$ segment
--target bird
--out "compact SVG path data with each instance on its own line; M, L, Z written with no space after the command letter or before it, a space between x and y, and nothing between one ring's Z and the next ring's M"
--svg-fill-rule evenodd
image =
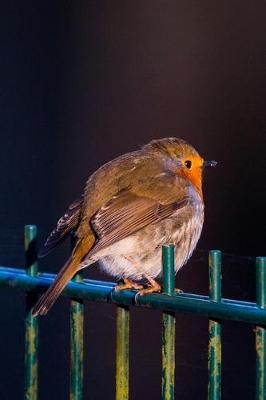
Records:
M116 285L115 290L137 289L139 295L161 291L161 287L158 281L162 273L161 258L161 247L166 244L174 244L176 248L175 255L175 274L187 262L194 250L201 234L204 220L204 204L202 188L203 168L216 166L217 161L205 161L191 145L181 138L171 137L153 140L138 150L122 155L103 165L92 174L88 179L82 196L70 205L63 216L59 219L55 228L48 237L39 256L44 257L72 233L76 239L72 253L49 288L39 299L32 310L32 316L46 315L67 284L78 271L97 262L106 273L124 282ZM148 282L144 287L142 281Z

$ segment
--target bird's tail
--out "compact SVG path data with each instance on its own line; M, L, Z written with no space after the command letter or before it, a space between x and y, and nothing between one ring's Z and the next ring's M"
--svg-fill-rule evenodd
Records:
M69 259L62 268L54 281L47 291L42 295L33 308L31 312L33 316L44 315L48 312L63 290L67 284L70 279L75 275L79 268L80 260L75 257L70 257Z

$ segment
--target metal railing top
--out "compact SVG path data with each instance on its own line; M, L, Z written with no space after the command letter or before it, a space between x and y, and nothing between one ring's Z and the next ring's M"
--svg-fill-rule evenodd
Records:
M256 303L222 298L221 293L221 281L222 253L217 250L209 251L209 296L174 292L174 245L163 246L163 289L161 294L154 293L136 297L136 291L132 290L114 291L114 283L82 278L80 273L64 288L63 294L71 298L70 313L70 327L71 331L70 340L71 357L70 374L70 400L83 400L83 352L84 300L112 303L117 305L116 376L116 400L125 400L129 398L129 338L130 306L159 309L163 311L162 326L162 400L174 400L175 394L175 312L182 312L209 317L209 354L208 363L209 375L208 400L221 400L221 367L222 359L221 324L222 320L242 321L256 326L255 340L256 360L256 400L266 400L266 330L264 326L266 322L266 257L256 257ZM39 274L37 266L37 248L36 244L37 230L36 226L25 226L25 246L26 266L25 270L0 266L0 285L23 289L26 293L25 344L25 400L37 400L38 396L38 319L31 316L31 308L36 300L38 293L44 291L54 279L56 275L45 273Z
M114 291L115 283L88 279L83 279L78 282L71 281L64 290L62 294L71 298L118 304L126 306L133 306L158 309L171 312L182 312L219 319L240 321L255 324L266 324L266 310L256 303L252 302L222 298L218 301L213 300L210 296L199 295L190 293L175 293L171 295L166 293L154 293L136 297L136 291L132 290ZM30 276L25 270L17 268L11 268L0 266L0 285L9 286L13 288L18 288L35 293L43 292L50 286L56 275L45 273L36 274L35 276ZM259 257L257 261L257 270L266 268ZM210 251L210 257L221 257L221 253L217 251Z

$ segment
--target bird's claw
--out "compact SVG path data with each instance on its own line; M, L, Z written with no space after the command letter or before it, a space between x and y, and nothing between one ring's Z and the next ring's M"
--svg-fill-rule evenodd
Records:
M138 305L139 304L138 301L139 296L143 296L142 295L139 290L135 295L134 298L134 304Z
M156 281L154 285L142 289L137 292L134 298L135 304L138 304L138 300L139 296L141 296L152 293L157 293L161 292L161 287Z
M114 291L118 291L122 290L131 289L139 290L143 289L143 285L139 284L128 279L124 279L124 283L122 284L118 284L114 287Z

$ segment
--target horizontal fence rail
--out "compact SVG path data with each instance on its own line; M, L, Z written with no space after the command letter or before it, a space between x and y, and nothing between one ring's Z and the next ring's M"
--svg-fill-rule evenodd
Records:
M256 257L256 282L257 294L256 303L222 298L221 293L221 281L222 255L220 251L209 251L209 296L198 295L189 293L182 293L174 290L174 245L163 246L162 262L163 266L163 286L162 293L155 293L142 296L136 296L136 290L114 291L115 283L87 279L83 279L82 274L77 274L64 290L62 294L71 298L70 315L70 400L83 400L83 378L84 300L117 304L116 331L116 400L129 400L129 346L130 324L130 306L158 309L163 311L162 320L162 400L169 400L179 399L178 393L175 393L175 313L181 312L209 318L208 368L209 372L208 395L208 400L220 400L222 396L222 382L221 378L222 362L222 320L241 321L256 326L255 335L256 367L256 392L253 398L257 400L266 400L266 257ZM34 225L25 226L25 252L26 262L25 269L0 266L0 286L23 289L26 294L25 341L25 400L38 400L38 318L31 317L31 309L36 299L37 294L46 290L55 278L55 274L38 273L37 258L37 229Z
M119 304L126 306L133 306L158 309L173 312L178 311L186 313L192 313L196 315L209 317L215 319L219 319L239 321L257 325L266 325L266 309L259 307L256 303L222 298L220 303L215 303L207 296L185 293L180 293L170 296L164 293L159 294L155 293L135 298L136 292L131 290L115 291L113 290L115 283L100 281L95 281L88 279L84 279L82 283L78 283L71 281L63 291L63 295L73 298L94 301ZM56 275L43 273L36 277L28 276L24 271L17 268L9 268L0 266L0 285L15 288L19 288L28 291L42 292L46 290L55 279Z

